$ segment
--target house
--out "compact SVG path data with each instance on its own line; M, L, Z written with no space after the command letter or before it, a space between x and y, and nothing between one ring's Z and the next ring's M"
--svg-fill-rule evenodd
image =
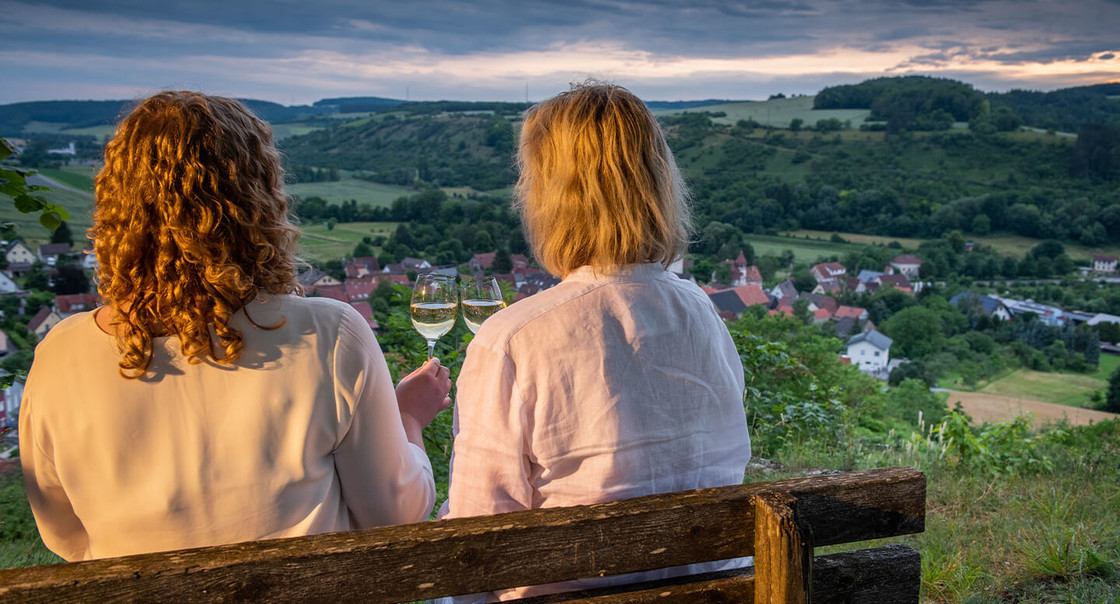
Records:
M35 335L41 340L49 330L59 323L62 319L57 312L47 306L42 306L27 324L27 330Z
M16 380L0 395L0 427L16 427L16 420L22 399L24 387L24 382ZM7 373L0 369L0 375L4 375Z
M847 356L863 373L877 374L886 370L889 363L889 351L893 340L875 329L852 336L846 343Z
M813 288L812 293L817 294L838 294L842 292L842 286L839 279L834 279L832 280L821 281Z
M846 317L850 317L859 321L865 321L868 317L868 312L863 308L839 305L833 315L834 318L838 320Z
M846 276L846 269L842 264L835 262L817 264L812 267L810 272L819 284L828 282L835 283L842 277Z
M1041 304L1029 299L1024 301L1000 297L1000 301L1007 307L1012 317L1024 313L1030 313L1036 315L1045 325L1057 327L1065 326L1066 322L1071 320L1071 316L1065 311L1057 307Z
M911 280L919 279L922 260L916 256L911 254L902 254L894 258L890 264L895 270L904 275Z
M6 357L9 353L13 351L12 343L5 331L0 331L0 357Z
M48 244L43 244L38 247L37 258L48 266L56 266L59 256L66 256L70 254L71 244L67 243L52 243Z
M490 270L497 255L496 251L488 253L482 253L473 255L468 264L472 272L476 274ZM523 269L528 267L528 258L522 254L512 254L510 257L512 269Z
M735 319L750 306L759 305L767 307L771 304L771 297L758 285L753 284L710 292L709 297L720 316L726 319Z
M0 294L13 294L21 291L18 285L10 278L2 273L0 273Z
M376 273L380 273L380 267L376 258L372 257L356 257L348 261L344 261L343 266L347 278L359 278Z
M966 310L970 310L988 316L992 316L1004 321L1009 321L1012 317L1012 313L999 297L993 296L981 295L966 291L957 294L950 299L951 303Z
M55 299L55 306L60 316L65 317L81 312L92 310L101 304L101 300L98 294L94 293L82 293L78 294L58 295Z
M383 273L392 274L405 274L410 271L414 271L418 273L432 268L432 265L426 260L417 258L405 257L400 263L388 264L382 270Z
M791 280L788 279L779 283L775 287L770 290L769 294L774 298L779 300L790 299L796 299L798 292Z
M345 286L339 282L338 284L322 285L316 287L310 292L315 296L334 299L343 302L350 302L349 298L347 295Z
M348 302L353 303L361 301L367 301L372 293L381 282L371 276L365 276L360 278L349 278L344 281L343 286Z
M10 243L5 251L5 258L9 265L18 265L22 264L29 265L36 260L36 256L32 250L19 239Z
M1118 259L1114 256L1100 255L1094 255L1092 261L1092 268L1093 272L1106 274L1115 273L1117 270Z
M325 286L335 286L343 284L339 280L320 270L313 267L298 276L298 282L306 292L310 293L315 292L318 287Z
M728 280L731 287L738 287L752 284L761 286L763 281L760 271L757 266L748 266L744 252L740 250L740 254L736 258L722 261L721 264L728 267L729 276Z
M1104 323L1113 323L1120 324L1120 316L1103 313L1098 313L1088 320L1086 323L1091 326L1095 326Z
M891 287L909 294L914 294L911 283L905 274L884 274L875 278L874 282L881 286Z

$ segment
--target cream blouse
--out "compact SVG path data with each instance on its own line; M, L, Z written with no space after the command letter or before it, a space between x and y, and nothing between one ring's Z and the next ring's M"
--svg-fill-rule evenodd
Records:
M349 306L331 299L267 296L245 308L254 323L276 329L255 328L241 311L233 317L246 345L235 366L186 362L174 337L157 338L151 370L142 379L130 380L120 377L115 339L97 328L92 311L72 316L55 326L38 346L20 411L20 451L27 492L44 544L68 561L421 521L429 514L435 497L432 470L425 452L406 440L388 368L367 322Z
M627 267L609 274L597 274L588 267L576 270L555 287L521 301L489 318L471 343L458 381L449 495L443 517L464 517L519 510L595 503L644 495L741 483L751 453L743 403L744 377L741 362L727 329L701 289L654 264ZM538 590L503 592L502 599L542 592ZM619 578L623 582L661 577L658 573ZM563 589L583 588L586 584L567 584Z

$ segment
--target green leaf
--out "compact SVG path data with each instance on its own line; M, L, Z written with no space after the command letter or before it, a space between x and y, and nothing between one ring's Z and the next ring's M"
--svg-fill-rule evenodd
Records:
M15 154L15 149L7 139L0 138L0 160L5 159Z
M59 216L61 220L70 220L70 213L63 207L55 204L47 203L43 209L44 213L53 213Z
M26 194L18 194L14 199L14 204L17 210L23 213L29 213L36 212L43 208L45 204L42 199Z
M56 230L61 223L62 220L58 214L54 212L50 212L40 215L40 223L46 228L52 232Z

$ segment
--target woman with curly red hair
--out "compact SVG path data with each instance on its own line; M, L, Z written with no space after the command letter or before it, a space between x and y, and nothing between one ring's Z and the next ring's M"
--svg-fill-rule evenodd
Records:
M429 514L435 497L432 473L420 432L448 402L449 372L434 360L393 387L386 364L367 322L348 305L327 299L301 297L295 275L297 230L289 221L280 160L269 127L236 101L192 92L164 92L145 100L120 123L96 180L96 207L90 235L99 264L97 285L105 306L69 317L54 327L39 346L26 386L20 417L21 458L28 495L44 543L68 561L419 521Z

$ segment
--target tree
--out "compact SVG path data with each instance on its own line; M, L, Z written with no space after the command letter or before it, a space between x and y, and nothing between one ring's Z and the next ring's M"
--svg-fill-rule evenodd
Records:
M794 132L798 132L801 128L804 123L803 119L799 118L793 118L789 125L789 129Z
M509 251L503 248L497 251L491 267L491 272L499 274L509 273L513 268L511 256Z
M73 244L73 237L70 229L66 221L61 221L52 234L50 239L51 243L60 243Z
M374 255L373 249L370 245L363 241L356 245L353 251L353 257L357 258L362 257L370 257Z
M85 272L80 266L73 264L65 264L57 267L56 273L52 280L52 290L59 295L86 293L90 291L90 282Z
M893 339L892 350L892 357L900 357L921 358L938 352L943 348L944 338L942 321L938 312L922 306L912 306L893 315L881 325L881 331Z
M1120 412L1120 366L1110 374L1108 390L1105 401L1104 410L1112 412Z

